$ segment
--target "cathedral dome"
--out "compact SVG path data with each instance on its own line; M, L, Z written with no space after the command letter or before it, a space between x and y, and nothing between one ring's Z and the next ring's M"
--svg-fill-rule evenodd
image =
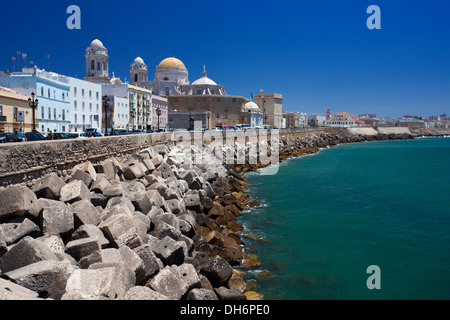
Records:
M169 57L160 62L159 66L158 64L157 70L164 69L175 69L187 71L187 70L183 62L178 59L173 57Z

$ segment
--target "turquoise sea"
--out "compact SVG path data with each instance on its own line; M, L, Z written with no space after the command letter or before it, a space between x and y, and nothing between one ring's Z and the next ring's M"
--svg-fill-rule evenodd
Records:
M244 238L245 243L258 258L263 265L249 271L245 280L257 279L258 291L268 300L334 299L450 299L450 138L438 137L401 141L380 141L338 145L331 148L323 149L317 154L288 160L280 164L279 172L272 176L263 176L253 172L247 175L249 197L259 201L262 205L247 211L239 220L253 236ZM366 283L368 277L367 268L372 265L379 265L381 289L368 290ZM260 279L262 270L269 270L274 275Z

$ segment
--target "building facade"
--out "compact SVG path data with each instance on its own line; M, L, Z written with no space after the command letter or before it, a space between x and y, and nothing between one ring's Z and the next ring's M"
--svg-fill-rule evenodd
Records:
M33 129L33 111L28 102L29 96L18 93L8 88L0 87L0 132L5 132L16 133L21 129L25 132L31 132ZM39 126L38 121L38 110L35 108L35 124L36 130Z
M168 118L169 116L169 124L170 128L175 129L183 129L190 130L194 129L195 122L201 121L201 128L208 129L210 125L209 123L212 115L209 111L205 110L195 110L193 111L169 111Z
M286 119L286 128L288 129L295 128L299 127L299 115L295 113L289 112L291 113L284 113L282 117Z
M160 96L156 95L152 95L152 129L154 130L161 129L165 129L167 128L169 123L168 118L168 99L165 97ZM158 118L158 108L160 111L160 115ZM158 123L159 120L159 124Z
M107 99L106 103L102 103L102 114L104 126L104 128L109 129L106 131L110 132L111 128L118 129L129 129L130 113L129 106L129 102L128 85L120 82L116 80L111 83L102 85L102 90L103 96L107 95Z
M129 105L130 116L129 121L129 128L132 130L138 129L139 130L146 130L152 128L152 91L144 88L133 85L128 85Z
M95 128L101 133L103 129L102 116L102 88L101 84L94 83L76 78L69 77L70 91L70 132L82 132L87 128Z
M257 104L263 115L264 126L268 127L277 128L281 128L282 124L283 104L283 98L281 94L273 93L265 93L261 89L258 95L257 93L254 98L254 102Z
M39 100L38 113L39 128L36 129L43 133L47 133L51 131L56 132L65 132L69 131L70 123L70 88L69 77L57 74L53 72L49 72L35 68L24 68L21 73L16 72L0 78L0 86L7 87L19 93L29 95L33 92L36 94L36 98Z
M337 112L339 113L334 113L331 118L331 119L326 121L326 126L333 127L357 127L364 126L364 122L358 119L359 118L355 115L350 114L346 112Z

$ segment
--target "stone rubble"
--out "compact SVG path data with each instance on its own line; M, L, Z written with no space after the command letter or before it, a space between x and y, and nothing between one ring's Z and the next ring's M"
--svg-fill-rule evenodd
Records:
M233 267L241 264L244 257L244 248L237 232L243 229L235 221L250 201L244 191L244 177L225 165L209 150L199 157L199 152L195 153L195 160L201 159L201 164L195 164L191 147L159 145L142 150L121 161L113 157L96 164L87 161L76 166L62 177L52 173L34 181L33 186L14 186L0 190L0 299L125 300L164 300L185 299L192 300L245 299L245 283L241 277L233 273ZM227 155L232 145L225 145L221 150Z

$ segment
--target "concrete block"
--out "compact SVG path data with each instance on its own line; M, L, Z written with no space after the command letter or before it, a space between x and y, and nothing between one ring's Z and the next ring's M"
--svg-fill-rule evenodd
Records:
M161 266L151 247L148 245L143 245L132 250L136 253L143 262L143 271L142 278L136 279L136 283L141 283L147 280L152 277L159 272Z
M101 248L105 248L109 245L109 241L105 236L98 226L93 225L89 224L85 224L83 225L82 225L73 232L72 236L72 240L76 240L84 238L88 238L97 239L98 242L101 247Z
M45 198L57 200L60 198L60 192L61 188L65 185L65 182L54 173L50 174L37 180L33 186L32 190L38 198Z
M189 288L187 284L178 274L173 271L171 267L167 266L158 273L148 284L149 287L158 292L166 296L172 300L179 300L185 295Z
M75 180L70 182L61 188L60 193L60 201L68 203L71 203L82 200L86 200L85 199L90 201L91 197L89 189L87 187L82 181L78 180Z
M48 260L58 260L55 254L43 243L28 236L26 236L15 245L7 252L2 256L0 258L0 268L4 274L5 273L22 267L39 261Z
M196 288L201 288L201 283L200 278L199 278L195 268L192 264L184 263L178 266L171 266L172 270L184 281L185 281L188 286L188 290L190 290Z
M6 243L6 245L10 245L18 241L26 236L30 236L34 238L40 236L41 232L40 228L33 222L27 218L23 217L18 217L0 225L0 227L3 231L3 238Z
M135 276L133 271L123 262L120 262L114 266L103 267L96 269L80 269L73 271L67 282L66 289L66 293L62 296L62 300L112 300L121 299L129 289L135 286Z
M144 214L146 214L151 210L152 206L152 200L149 195L146 191L138 191L131 193L128 197L128 198L134 206L134 210L142 212Z
M204 264L200 270L201 274L205 275L214 287L219 287L224 284L228 281L232 274L232 268L230 264L224 259L218 256L216 256L210 260L205 264Z
M164 265L171 265L173 264L178 265L182 264L185 257L185 253L187 250L186 244L181 241L174 241L171 237L167 236L159 241L154 245L152 249L156 256L156 257L160 258Z
M37 292L39 296L44 298L59 299L64 294L67 281L69 275L66 270L67 264L57 261L47 260L49 261L40 261L6 273L5 276L17 284L33 291Z
M67 238L74 230L74 217L71 208L67 206L56 206L54 207L45 207L41 212L39 218L39 222L41 230L43 235L55 235L59 234L63 239Z
M186 297L186 300L218 300L217 296L213 290L210 290L201 288L198 288L190 290Z
M85 224L98 225L100 222L100 215L98 211L90 201L85 199L86 200L81 200L74 203L70 205L74 218L74 227L77 228Z
M67 243L66 246L65 252L70 255L76 260L79 261L81 258L89 255L96 251L100 251L101 249L97 239L95 238L81 238L83 239L73 240Z
M74 170L69 181L70 182L75 180L79 180L83 182L86 186L89 189L93 181L92 177L89 175L90 174L79 169L76 170Z
M15 217L24 216L35 216L37 209L37 198L34 192L26 187L20 186L0 190L0 222L4 222L9 220Z
M13 300L15 301L20 300L41 300L38 293L16 284L8 280L0 278L0 300Z
M214 288L214 291L219 299L220 300L247 300L246 296L238 290L225 288Z
M148 287L142 286L136 286L129 289L122 298L121 300L170 300L168 297L158 292L153 290Z

